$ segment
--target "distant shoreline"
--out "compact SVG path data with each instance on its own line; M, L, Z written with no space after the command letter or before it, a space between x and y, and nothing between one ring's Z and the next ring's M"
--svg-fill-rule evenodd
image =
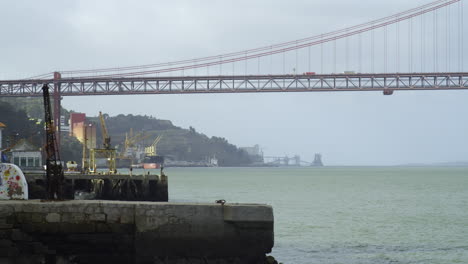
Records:
M270 166L228 166L208 167L204 167L196 166L192 167L188 166L178 166L164 167L167 168L260 168L258 169L266 168L282 169L305 168L321 169L340 168L468 168L468 163L464 164L455 165L445 164L413 164L391 165L332 165L319 167L307 166L278 166L274 167Z

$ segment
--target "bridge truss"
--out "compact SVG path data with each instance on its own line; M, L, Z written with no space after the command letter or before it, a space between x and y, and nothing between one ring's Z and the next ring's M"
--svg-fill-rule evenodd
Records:
M468 72L449 72L447 73L417 73L405 74L401 73L383 74L337 74L315 75L260 75L238 76L149 77L121 78L73 78L65 79L0 81L0 96L41 96L43 84L47 84L58 89L61 96L115 95L146 94L186 94L209 93L242 93L275 92L312 92L335 91L385 91L412 90L451 90L468 89Z

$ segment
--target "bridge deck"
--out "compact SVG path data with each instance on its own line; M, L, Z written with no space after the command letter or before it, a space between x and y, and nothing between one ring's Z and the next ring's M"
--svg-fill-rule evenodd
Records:
M55 80L51 79L10 80L0 81L0 96L42 96L41 88L45 83L54 88L58 86L62 96L116 95L145 94L183 94L206 93L238 93L261 92L302 92L347 91L374 91L397 90L451 90L468 89L468 72L447 72L445 73L409 73L363 74L286 75L208 76L151 77L140 78L71 78Z

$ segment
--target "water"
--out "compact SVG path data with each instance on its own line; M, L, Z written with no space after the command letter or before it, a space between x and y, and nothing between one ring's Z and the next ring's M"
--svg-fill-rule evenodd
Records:
M273 205L275 220L275 245L272 255L285 264L334 263L358 264L422 263L426 264L437 263L468 263L468 168L382 168L371 167L367 168L167 168L165 172L169 175L169 195L172 202L213 202L218 199L224 199L228 202L265 203Z

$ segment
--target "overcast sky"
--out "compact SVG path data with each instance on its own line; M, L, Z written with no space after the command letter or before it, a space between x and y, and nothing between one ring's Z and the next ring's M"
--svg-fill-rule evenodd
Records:
M0 1L2 13L0 28L0 79L17 79L53 71L148 64L220 54L268 45L313 36L403 11L430 2L426 0L359 0L254 1L250 0L222 1L207 0L175 1L25 1ZM100 111L111 114L144 114L172 121L175 125L187 128L192 126L209 136L220 136L239 146L259 144L267 155L301 155L303 160L312 161L314 153L321 152L325 165L389 165L409 163L425 163L459 161L468 161L468 91L397 92L392 96L383 96L380 92L243 94L112 96L84 97L64 97L63 107L95 116ZM454 53L449 64L451 70L457 70Z

